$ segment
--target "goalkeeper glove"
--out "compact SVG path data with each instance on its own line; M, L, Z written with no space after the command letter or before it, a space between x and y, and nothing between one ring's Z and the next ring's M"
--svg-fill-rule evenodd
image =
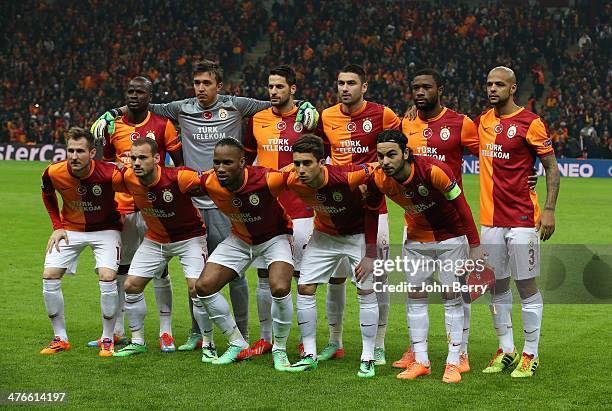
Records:
M97 119L91 126L90 131L94 138L95 143L102 143L104 140L104 133L106 129L109 135L113 134L115 130L115 120L120 117L121 117L122 113L119 109L113 109L106 112Z
M316 129L318 122L319 118L319 114L315 107L308 101L305 101L300 104L296 117L296 122L300 122L304 126L306 130L311 131Z

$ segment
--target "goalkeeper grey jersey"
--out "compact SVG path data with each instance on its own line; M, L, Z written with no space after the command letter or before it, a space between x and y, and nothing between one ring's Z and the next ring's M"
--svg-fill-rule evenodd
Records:
M242 118L251 116L260 111L271 107L270 103L249 98L224 95L218 95L217 101L211 106L204 108L195 97L163 104L149 104L149 110L155 113L169 118L179 123L183 149L183 154L185 165L196 170L207 170L212 168L214 147L218 140L226 137L230 137L243 142L242 129ZM206 196L192 198L197 208L212 208L216 207L210 198Z

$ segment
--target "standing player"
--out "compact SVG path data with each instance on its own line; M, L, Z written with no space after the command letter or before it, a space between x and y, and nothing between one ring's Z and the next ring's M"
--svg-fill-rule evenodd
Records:
M417 110L413 119L407 118L402 119L402 131L408 140L407 145L413 152L417 156L421 155L433 157L446 163L450 168L457 181L458 185L462 190L462 162L464 149L468 149L473 154L478 155L478 144L476 127L473 121L465 115L454 111L441 105L441 98L444 86L442 76L436 71L432 69L423 69L416 72L411 85L414 99ZM470 371L467 349L469 336L471 312L471 304L462 301L464 320L459 371L464 372ZM406 368L414 359L414 354L409 347L400 360L394 362L393 366L397 368Z
M293 273L292 238L291 220L276 198L283 189L283 174L262 167L246 166L244 147L234 139L224 138L217 143L214 152L214 171L209 171L202 176L202 188L232 222L232 233L216 248L197 282L197 292L209 315L228 338L230 344L226 352L220 357L202 357L202 361L218 365L229 364L249 356L251 350L232 317L226 299L218 292L237 277L244 277L246 269L255 258L262 257L269 274L269 279L272 296L271 313L273 321L274 341L272 352L275 370L286 371L290 365L286 352L286 343L292 323L293 307L291 292L291 281Z
M376 242L378 223L378 208L371 210L365 209L362 203L362 195L357 186L364 184L370 171L367 165L341 166L325 164L324 145L322 139L313 135L303 135L292 147L295 170L287 174L286 185L316 212L313 233L304 252L298 286L297 304L298 320L304 346L304 357L290 367L291 373L317 369L318 363L316 348L316 328L317 318L316 295L317 285L327 283L341 260L347 259L352 279L357 288L362 345L361 364L357 375L361 378L372 378L375 374L374 353L379 310L371 276L372 260L377 255Z
M382 105L366 101L364 96L368 88L365 71L360 65L350 64L343 68L337 76L337 90L341 102L323 111L321 115L321 134L331 150L331 162L336 165L376 163L376 135L386 129L396 129L400 127L400 121L392 110ZM341 357L345 354L342 345L342 327L346 293L344 282L349 271L345 260L330 281L327 294L327 314L330 331L330 340L319 356L319 360L323 361L328 359ZM376 293L380 314L377 332L375 355L376 363L382 365L386 363L384 345L389 307L389 294L386 292ZM384 202L380 210L377 245L381 259L388 255L389 239L388 214Z
M146 304L143 293L146 286L152 278L159 278L172 257L178 256L187 280L190 296L195 299L195 281L204 267L206 251L205 231L200 215L191 200L191 195L199 193L199 173L182 167L176 168L161 167L157 144L153 139L142 137L133 142L130 152L132 167L124 169L121 175L117 176L116 185L121 187L117 191L128 192L133 196L136 206L140 209L147 226L146 237L134 255L125 284L126 311L132 336L130 344L115 353L114 356L123 357L146 352L146 345L144 339L144 322L146 314ZM194 300L194 316L201 325L204 315L204 309Z
M543 120L535 114L515 104L514 97L517 87L515 74L511 69L502 66L490 70L487 79L487 96L493 108L482 114L476 119L480 151L480 200L481 238L496 276L491 305L494 326L499 340L499 349L483 373L497 373L515 365L511 377L531 377L539 364L538 348L543 308L543 301L535 280L540 271L540 257L539 240L546 241L553 234L555 227L554 213L559 189L560 178L552 143ZM512 296L509 286L510 276L514 279L521 299L522 317L525 342L522 355L516 352L513 337L511 316ZM540 212L537 195L526 183L526 179L535 164L536 154L546 171L547 194L544 210Z
M55 337L47 347L42 350L40 354L53 354L70 349L64 317L64 300L61 288L61 280L65 272L75 273L79 255L88 245L92 248L96 262L96 269L99 280L103 330L99 352L100 356L112 356L114 351L113 332L117 303L117 285L116 278L121 242L121 224L120 217L114 197L113 184L113 175L119 173L118 169L111 164L94 160L96 151L91 133L79 128L72 128L66 133L67 153L67 160L52 164L46 168L42 178L43 201L52 221L54 231L47 244L43 277L43 293L46 309L52 324ZM63 205L60 213L55 190L61 194Z
M146 77L136 77L130 80L126 93L127 113L115 121L115 131L111 134L105 133L103 144L103 159L131 168L131 147L133 142L140 137L152 138L158 145L161 160L169 153L175 165L182 165L181 144L174 126L168 119L148 111L148 106L151 100L152 84ZM114 335L115 344L127 344L124 328L125 295L124 284L134 253L143 240L146 228L140 212L136 208L131 194L118 192L115 197L118 204L118 209L122 216L123 227L122 234L122 251L117 278L118 294L118 304ZM160 328L159 335L163 351L170 352L175 350L171 329L172 291L170 279L166 268L162 277L154 279L154 290L159 312ZM88 346L96 346L100 343L96 340L88 342Z
M277 170L293 163L291 147L305 131L303 125L296 121L298 109L295 104L294 96L296 91L296 84L295 72L288 65L281 65L270 70L268 82L268 90L272 107L254 115L247 129L245 144L245 149L247 153L247 163L251 164L256 155L258 165ZM299 270L302 253L312 233L313 225L313 211L292 191L286 190L279 195L278 199L293 221L294 251L294 262L295 276L299 276ZM251 354L258 355L272 350L272 326L271 311L272 297L270 290L267 270L262 259L258 258L253 264L258 270L259 281L256 294L260 325L261 339L251 347Z
M417 263L423 263L413 272L406 272L408 284L414 289L409 291L407 313L411 343L415 358L397 378L412 379L431 373L428 355L428 334L429 326L427 293L422 287L431 282L436 263L440 261L440 282L443 287L450 287L441 294L444 301L446 332L448 340L448 353L443 381L447 383L455 383L461 381L461 374L459 369L461 340L463 331L463 312L460 295L451 289L458 281L454 268L463 266L468 256L468 243L471 248L470 258L480 257L478 233L468 204L449 167L441 161L425 156L413 156L412 150L408 148L406 136L400 130L386 130L378 135L377 153L380 167L375 170L368 186L368 204L375 207L383 200L383 193L404 209L407 226L407 233L403 249L403 258L415 262L410 266L417 267Z

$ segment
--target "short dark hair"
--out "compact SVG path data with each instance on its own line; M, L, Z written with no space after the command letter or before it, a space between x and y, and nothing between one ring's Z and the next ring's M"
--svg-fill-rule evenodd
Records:
M414 77L428 75L432 76L438 87L440 87L444 86L444 79L440 73L436 70L431 68L424 68L419 70L414 74L413 78L414 80Z
M292 151L299 153L309 153L313 155L316 159L318 161L324 158L325 151L324 148L323 140L319 137L313 134L303 134L292 146Z
M193 67L192 73L194 77L198 74L203 73L209 73L213 74L218 84L223 82L223 69L216 63L210 60L202 60L196 62Z
M69 140L74 140L87 139L88 147L91 149L95 147L94 138L90 131L87 130L80 127L72 127L67 131L65 133L65 140L67 144Z
M218 141L215 145L215 149L218 147L224 146L228 146L233 147L237 149L244 155L245 150L243 144L239 141L235 139L230 137L226 137Z
M141 76L137 76L133 78L128 82L136 81L141 82L145 84L145 86L149 92L150 93L152 92L153 88L152 82L147 77Z
M158 145L155 140L147 137L140 137L134 141L132 145L132 147L149 146L151 151L152 155L154 155L159 152L158 151Z
M388 142L398 144L402 152L406 152L407 142L408 142L407 138L401 130L393 129L387 129L380 132L377 136L376 144Z
M294 70L288 65L280 65L275 67L270 70L269 75L277 75L285 78L288 85L291 86L296 84L296 74Z
M361 82L364 83L367 81L367 74L365 70L361 65L355 64L348 64L342 68L341 72L348 73L353 73L358 75L360 79Z

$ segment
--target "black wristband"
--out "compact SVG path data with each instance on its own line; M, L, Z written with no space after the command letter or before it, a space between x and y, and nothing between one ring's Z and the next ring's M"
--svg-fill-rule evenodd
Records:
M109 110L109 111L113 117L121 117L123 114L122 110L119 108L115 108L117 109L113 109Z

